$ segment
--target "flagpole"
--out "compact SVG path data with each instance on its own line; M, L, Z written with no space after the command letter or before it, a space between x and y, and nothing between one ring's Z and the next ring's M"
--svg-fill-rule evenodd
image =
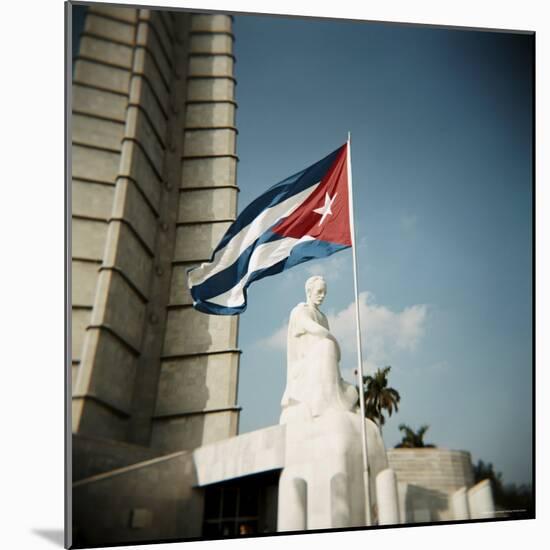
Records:
M358 290L357 262L355 236L353 196L351 161L351 133L348 131L347 148L347 175L348 185L349 207L350 225L352 246L353 272L355 299L356 327L356 336L357 348L359 400L360 404L362 448L363 462L363 475L365 498L365 517L367 526L372 525L370 501L369 476L367 441L365 415L365 402L363 388L363 379L362 354Z

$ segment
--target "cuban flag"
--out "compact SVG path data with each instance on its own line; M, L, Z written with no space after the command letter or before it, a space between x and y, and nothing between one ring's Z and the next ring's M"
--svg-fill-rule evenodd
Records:
M210 261L188 271L188 282L195 309L208 314L231 315L242 313L247 307L247 289L255 281L281 272L306 261L329 256L352 245L350 226L348 182L348 168L349 142L323 159L273 186L246 207L227 231L215 249Z

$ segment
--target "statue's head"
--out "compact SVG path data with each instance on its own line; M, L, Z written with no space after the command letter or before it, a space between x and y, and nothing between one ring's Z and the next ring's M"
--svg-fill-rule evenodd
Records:
M312 276L306 281L305 286L307 301L308 304L317 306L321 305L326 295L327 291L327 286L325 281L322 276Z

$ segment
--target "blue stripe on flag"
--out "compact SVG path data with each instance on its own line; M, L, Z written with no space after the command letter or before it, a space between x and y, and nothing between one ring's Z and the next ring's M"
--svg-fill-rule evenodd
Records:
M229 290L245 276L248 270L250 258L257 247L263 244L284 238L284 237L269 230L267 230L246 249L243 252L234 263L223 270L211 276L202 283L191 287L191 294L194 300L207 300Z
M247 306L247 288L252 282L257 281L265 277L276 274L307 261L329 256L341 250L348 248L350 246L327 242L325 241L315 240L298 244L292 249L288 257L273 265L267 268L257 270L251 274L243 290L244 302L241 306L235 307L227 307L208 302L208 299L201 299L198 293L194 294L195 286L192 290L192 294L195 301L194 305L195 309L208 314L215 314L232 315L239 314L245 311ZM230 289L225 287L221 291L219 286L216 295L218 295ZM238 280L239 282L246 273L246 270ZM237 280L233 278L233 283Z

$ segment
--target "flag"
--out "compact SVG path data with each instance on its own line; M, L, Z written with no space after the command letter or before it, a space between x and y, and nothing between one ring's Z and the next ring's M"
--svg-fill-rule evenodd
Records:
M281 272L306 261L325 257L351 246L347 165L349 152L347 143L316 163L273 186L246 207L229 228L215 249L210 261L188 271L188 282L195 309L208 314L232 315L242 313L247 307L247 289L252 282Z

